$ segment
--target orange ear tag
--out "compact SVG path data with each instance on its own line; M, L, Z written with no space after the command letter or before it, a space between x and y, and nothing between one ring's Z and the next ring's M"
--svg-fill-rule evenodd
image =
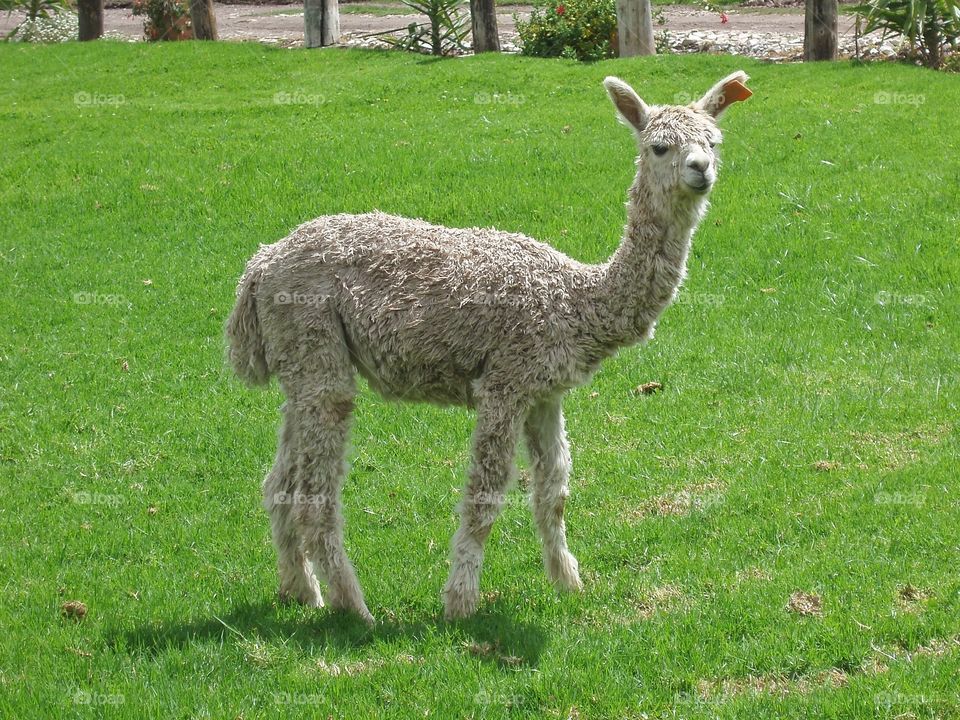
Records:
M734 102L745 100L752 96L753 92L738 80L732 80L724 86L717 108L718 113Z

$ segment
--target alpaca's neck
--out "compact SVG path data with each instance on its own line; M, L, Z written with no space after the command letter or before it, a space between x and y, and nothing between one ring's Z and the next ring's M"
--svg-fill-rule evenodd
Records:
M621 244L609 261L597 268L595 294L591 301L598 323L596 339L611 349L632 344L649 337L658 317L671 302L685 275L687 258L692 235L707 206L706 198L685 195L648 181L641 166L630 190L627 208L627 222Z

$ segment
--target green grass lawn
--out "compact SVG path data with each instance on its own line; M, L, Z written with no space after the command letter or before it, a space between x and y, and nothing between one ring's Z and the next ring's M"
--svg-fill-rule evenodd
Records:
M0 48L0 482L0 628L0 717L332 718L954 718L960 713L960 507L958 474L958 250L960 158L957 79L905 66L769 65L727 57L658 57L586 65L501 56L442 61L388 52L275 50L252 44L98 44ZM223 361L222 329L243 264L256 249L318 214L378 209L455 226L489 225L538 237L585 261L601 261L617 247L633 165L633 139L615 120L600 80L618 73L652 103L700 92L738 66L751 72L755 97L727 112L721 176L691 254L689 280L648 347L621 352L565 404L575 463L567 531L584 573L585 593L563 597L548 587L522 490L516 490L488 543L480 613L467 623L442 623L440 597L472 423L466 410L386 404L364 389L359 401L346 500L348 546L378 625L370 630L351 616L276 605L275 559L258 489L274 453L280 392L247 390L230 376ZM81 622L61 617L62 604L76 599L88 607ZM807 615L787 608L795 592L822 605ZM633 394L647 380L663 383L657 395Z

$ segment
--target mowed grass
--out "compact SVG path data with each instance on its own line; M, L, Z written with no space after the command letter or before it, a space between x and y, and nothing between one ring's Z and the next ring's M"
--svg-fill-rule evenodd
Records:
M406 717L690 718L957 717L960 652L960 507L958 503L958 144L956 79L904 66L768 65L727 57L662 57L586 65L496 55L440 62L404 54L352 51L285 51L240 44L0 46L0 314L0 577L0 716L141 718ZM352 616L276 605L275 558L258 486L273 457L280 393L245 389L224 368L222 330L244 262L258 248L318 214L378 209L456 226L494 226L538 237L584 261L603 261L618 245L635 141L615 120L600 80L618 73L652 103L691 97L739 66L751 73L755 96L725 116L724 162L711 211L696 236L682 299L665 313L651 345L622 352L565 403L575 463L567 530L587 586L580 596L561 596L548 585L522 489L515 490L488 543L480 613L467 623L442 623L440 597L473 419L466 410L383 403L364 387L358 405L346 498L347 543L378 624L370 630ZM82 621L61 617L69 600L86 604ZM648 380L663 383L653 396L632 392Z

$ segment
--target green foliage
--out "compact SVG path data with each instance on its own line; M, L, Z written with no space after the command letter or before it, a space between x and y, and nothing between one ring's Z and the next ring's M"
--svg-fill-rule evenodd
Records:
M943 64L944 50L950 47L956 49L960 33L960 0L868 0L852 9L864 20L864 33L881 30L886 34L901 35L909 41L912 52L918 53L925 67L938 68Z
M383 39L388 43L401 49L431 54L437 56L458 54L468 49L465 41L470 29L470 19L468 15L460 11L462 0L402 0L403 4L415 11L427 16L428 23L411 23L407 26L405 35L387 34Z
M189 39L192 35L190 13L188 0L134 0L132 7L133 16L145 16L144 25L145 36L151 41L164 40L176 40Z
M0 0L0 12L12 13L17 11L25 13L28 20L35 20L39 18L49 18L71 8L70 0Z
M534 8L528 21L517 20L516 26L520 41L522 54L541 57L561 57L587 61L617 57L617 25L615 0L562 0L558 2L542 2Z
M671 52L669 37L667 31L663 28L666 24L666 18L663 8L659 6L652 6L652 18L653 24L661 29L655 32L655 50L657 54L665 54Z
M5 12L9 15L15 12L23 12L27 17L5 36L4 40L20 42L64 42L77 38L78 26L77 14L72 11L70 0L0 0L0 12Z
M56 12L49 16L38 16L34 18L26 18L7 35L6 40L13 42L52 43L66 42L77 39L79 30L77 13L70 11Z

